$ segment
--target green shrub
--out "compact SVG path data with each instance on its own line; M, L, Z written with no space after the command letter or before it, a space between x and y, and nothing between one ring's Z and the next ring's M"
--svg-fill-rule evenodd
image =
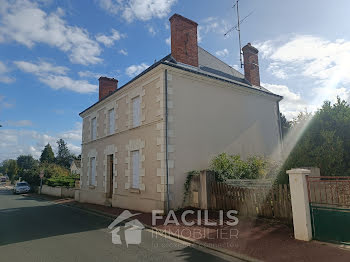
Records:
M212 159L210 166L210 170L214 172L217 181L224 181L227 179L252 179L265 178L269 172L267 171L268 163L264 158L256 156L251 156L244 160L238 155L230 155L223 153Z
M48 179L47 179L46 183L48 186L57 187L75 187L75 182L78 178L79 180L79 175L73 174L71 174L67 176L64 175L54 176Z

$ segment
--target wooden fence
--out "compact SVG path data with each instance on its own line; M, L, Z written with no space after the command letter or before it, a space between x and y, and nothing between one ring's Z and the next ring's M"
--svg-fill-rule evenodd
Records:
M290 222L292 221L292 213L290 193L288 185L281 185L269 187L253 187L255 188L238 187L219 182L211 181L208 187L208 205L209 209L219 210L228 210L233 209L238 211L240 215L244 216L273 218Z

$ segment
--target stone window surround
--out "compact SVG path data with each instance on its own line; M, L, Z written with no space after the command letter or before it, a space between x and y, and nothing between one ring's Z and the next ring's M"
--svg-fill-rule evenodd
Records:
M145 90L143 86L138 86L140 87L136 87L128 92L126 99L127 109L126 113L127 115L127 128L129 129L136 128L144 124L145 120L145 103L143 102L143 98L145 95ZM139 96L140 98L140 125L136 127L133 126L133 110L132 99L133 99Z
M104 176L103 182L104 192L107 193L107 176L108 178L107 171L108 167L107 162L107 156L109 155L113 155L113 175L114 173L113 180L113 194L115 194L115 190L117 187L117 169L116 167L117 163L117 159L116 155L118 151L116 146L113 144L106 146L106 147L104 151L104 158L103 162L104 168L103 178Z
M98 133L99 126L98 121L98 114L99 113L96 112L92 113L89 117L89 129L90 127L89 137L88 141L94 141L98 139L99 138ZM92 119L93 119L96 118L96 138L94 139L92 139Z
M96 150L97 149L90 149L89 153L88 154L88 164L87 181L87 186L92 189L95 189L93 188L97 187L97 181L98 173L97 175L98 163L98 157L97 159L98 154ZM92 157L95 157L96 165L95 183L94 185L90 185L90 181L91 167L91 161L90 161Z
M136 193L140 193L141 191L145 191L145 186L144 181L145 171L144 164L145 160L145 156L143 150L145 146L145 141L144 141L140 139L130 139L129 142L125 147L128 155L125 160L125 164L127 164L127 168L125 170L125 175L128 179L128 181L125 185L125 189L129 190L129 192ZM131 184L131 161L132 163L131 156L131 152L138 150L140 155L139 172L140 175L139 180L139 188L135 190L135 189L130 186Z
M104 135L107 136L115 134L118 129L118 126L117 121L119 117L118 118L117 108L118 110L118 105L117 101L113 101L109 103L105 106L104 113L105 117L104 124ZM114 109L114 118L115 120L113 133L109 133L109 116L108 114L110 110L111 110Z

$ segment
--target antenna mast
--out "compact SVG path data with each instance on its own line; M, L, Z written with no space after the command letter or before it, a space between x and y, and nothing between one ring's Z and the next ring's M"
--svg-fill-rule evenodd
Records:
M227 31L224 35L225 36L235 29L237 30L238 34L239 46L240 64L241 68L243 68L244 63L243 65L242 52L241 41L240 28L240 24L248 17L253 13L253 11L251 12L247 15L241 20L240 21L239 8L239 1L241 0L236 0L236 2L233 6L232 8L235 8L236 6L237 20L237 24Z
M241 42L240 29L240 25L239 8L239 0L236 0L236 4L237 16L237 27L239 42L239 47L240 59L240 63L242 69L243 66L242 55Z

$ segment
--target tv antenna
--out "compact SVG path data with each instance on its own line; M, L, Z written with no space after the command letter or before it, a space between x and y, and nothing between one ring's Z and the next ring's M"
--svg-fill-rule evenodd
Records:
M224 35L225 36L231 32L235 30L237 30L238 34L239 43L239 47L240 63L241 69L243 66L242 52L241 41L240 28L240 24L242 24L246 18L248 18L253 12L253 11L251 12L242 19L240 21L239 10L239 1L241 0L236 0L236 2L233 6L232 8L234 8L236 7L237 20L237 24L228 30Z

